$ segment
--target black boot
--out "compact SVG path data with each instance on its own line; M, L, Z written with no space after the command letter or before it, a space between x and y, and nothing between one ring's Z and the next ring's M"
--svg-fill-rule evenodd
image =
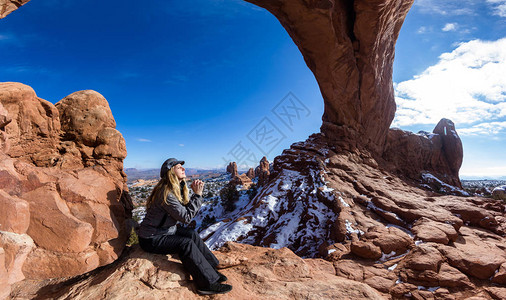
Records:
M216 282L205 288L199 288L197 291L199 294L204 295L223 294L231 291L232 290L232 286L227 284L222 284L218 282Z
M220 272L216 270L216 271L219 276L218 282L224 282L228 280L228 279L225 275Z

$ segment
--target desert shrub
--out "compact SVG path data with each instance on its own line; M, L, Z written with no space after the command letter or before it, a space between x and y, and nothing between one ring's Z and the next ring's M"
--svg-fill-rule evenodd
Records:
M126 245L128 246L132 246L139 243L138 237L133 227L131 230L130 236L128 240Z

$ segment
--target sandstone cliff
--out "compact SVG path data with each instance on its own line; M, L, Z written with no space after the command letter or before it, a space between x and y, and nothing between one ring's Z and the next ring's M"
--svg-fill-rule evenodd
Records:
M107 102L101 95L93 91L80 91L67 96L55 105L37 97L33 89L23 84L6 82L0 84L0 200L2 208L0 212L0 228L1 268L7 279L2 288L7 291L10 285L24 279L42 279L78 275L114 261L121 253L129 233L127 221L130 216L131 204L126 186L126 176L123 171L123 159L127 156L123 136L115 128L115 122Z

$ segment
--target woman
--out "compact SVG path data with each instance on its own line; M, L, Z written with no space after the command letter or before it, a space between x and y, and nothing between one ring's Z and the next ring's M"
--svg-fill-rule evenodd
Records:
M177 226L179 222L186 224L190 223L202 205L202 195L204 184L200 179L192 182L193 195L189 199L186 181L185 169L182 165L186 162L170 158L163 163L160 173L160 180L153 190L147 201L147 210L146 215L139 228L138 233L140 246L145 251L160 254L178 254L185 268L192 276L198 288L198 293L208 295L225 293L231 290L233 286L220 283L226 281L227 277L216 270L219 262L194 230Z

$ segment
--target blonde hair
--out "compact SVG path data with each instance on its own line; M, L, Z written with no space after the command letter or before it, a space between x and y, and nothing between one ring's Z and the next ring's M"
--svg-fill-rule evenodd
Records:
M158 199L160 195L163 195L163 201L168 205L167 199L169 192L171 193L184 205L188 204L189 200L189 192L185 179L181 183L174 171L174 167L172 167L159 181L148 198L147 201L146 206L149 207ZM182 191L180 190L182 185Z

